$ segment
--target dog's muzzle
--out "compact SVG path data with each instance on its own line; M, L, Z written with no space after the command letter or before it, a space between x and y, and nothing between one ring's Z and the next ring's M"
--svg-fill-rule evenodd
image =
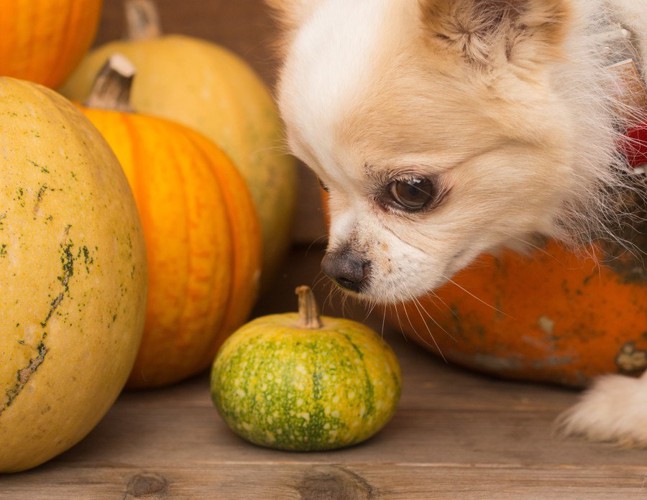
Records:
M368 281L371 266L369 261L363 259L361 255L346 247L337 250L327 252L323 259L321 264L323 272L341 287L356 293L360 293Z

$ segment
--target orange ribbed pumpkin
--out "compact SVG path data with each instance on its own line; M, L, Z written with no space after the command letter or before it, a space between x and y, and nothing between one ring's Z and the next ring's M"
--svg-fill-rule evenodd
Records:
M129 34L125 39L108 43L93 49L60 90L69 99L82 100L86 98L99 69L112 54L121 53L133 62L139 72L132 89L132 103L138 111L166 118L197 130L212 140L230 156L244 177L255 203L260 220L263 244L262 279L263 291L270 289L273 281L279 274L291 244L293 219L296 212L297 170L294 158L284 152L284 129L270 91L256 72L244 59L221 46L195 37L161 33L156 3L152 0L124 0Z
M102 7L103 0L4 0L1 5L0 26L0 75L25 79L54 88L63 83L77 65L88 50L96 34Z
M213 142L191 129L164 119L133 113L83 107L84 113L106 138L122 165L134 194L144 228L149 269L149 291L144 335L139 353L127 385L131 388L161 386L176 382L201 371L210 365L217 349L227 336L247 320L257 295L261 261L260 227L250 193L233 163ZM107 72L106 82L116 74Z

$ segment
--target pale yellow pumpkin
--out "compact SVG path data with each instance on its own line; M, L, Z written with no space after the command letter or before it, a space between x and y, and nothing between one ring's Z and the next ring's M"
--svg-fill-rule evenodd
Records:
M0 275L0 472L20 471L36 466L73 446L92 430L117 398L133 366L143 330L146 293L146 266L144 240L133 196L118 161L104 139L76 107L56 93L42 86L6 77L0 80Z

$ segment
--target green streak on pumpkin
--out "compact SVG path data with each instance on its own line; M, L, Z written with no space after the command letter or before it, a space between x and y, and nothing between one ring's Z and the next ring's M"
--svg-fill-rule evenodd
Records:
M27 160L29 163L36 167L40 169L42 173L50 174L48 173L50 173L47 167L44 166L37 163L32 160Z
M312 374L312 398L315 404L314 411L311 412L308 433L315 442L319 442L323 439L327 420L324 409L321 403L324 393L322 381L323 377L319 366L316 366Z
M50 307L44 319L40 322L40 326L45 330L51 318L60 306L69 290L70 281L74 275L74 263L77 258L83 257L86 270L89 274L90 269L89 267L94 261L87 247L84 246L80 248L75 256L73 251L74 245L72 240L60 244L61 252L60 259L62 266L62 274L55 279L62 285L62 290L50 303ZM16 381L14 385L5 391L5 400L0 409L0 416L14 401L19 395L32 376L43 363L49 350L46 344L47 335L47 331L44 330L36 347L37 355L29 359L27 366L16 371ZM65 230L67 235L71 227L68 225Z
M353 342L352 338L348 333L342 332L344 336L354 349L362 362L362 368L364 372L366 396L365 400L367 404L365 418L370 416L375 413L376 410L374 402L375 398L374 389L371 379L364 362L364 354L360 348Z
M40 323L43 328L45 328L49 321L60 305L63 300L66 293L69 293L69 283L74 274L74 261L75 259L72 252L73 244L71 241L61 245L61 250L62 250L60 259L62 264L62 275L56 278L64 288L50 303L50 308L44 320Z
M18 370L16 374L16 383L10 388L6 390L4 403L0 409L0 417L4 411L11 406L31 377L38 369L45 359L48 349L45 343L47 332L43 332L37 348L38 355L30 359L28 365L24 368Z

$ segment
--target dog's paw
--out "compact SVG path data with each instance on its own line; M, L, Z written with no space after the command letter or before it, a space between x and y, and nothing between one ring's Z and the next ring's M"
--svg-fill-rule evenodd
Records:
M581 435L592 441L600 441L613 442L623 446L640 447L647 447L647 372L639 379L616 375L607 375L597 380L591 389L584 393L579 403L560 416L557 421L557 429L560 434L567 435Z

